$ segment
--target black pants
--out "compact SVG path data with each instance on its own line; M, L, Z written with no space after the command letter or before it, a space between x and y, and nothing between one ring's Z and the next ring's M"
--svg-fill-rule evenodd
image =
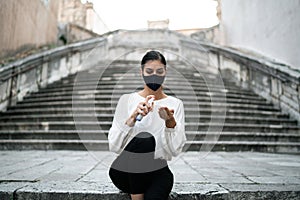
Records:
M117 188L126 193L133 194L144 194L144 200L153 200L157 199L162 200L167 199L172 188L174 180L173 175L168 166L165 160L158 159L154 159L155 139L150 133L142 132L132 139L121 154L117 158L113 163L109 171L109 175L113 183Z

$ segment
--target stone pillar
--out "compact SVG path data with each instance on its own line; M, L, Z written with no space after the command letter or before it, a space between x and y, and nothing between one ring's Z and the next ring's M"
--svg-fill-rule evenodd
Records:
M93 30L94 26L94 14L93 3L87 2L86 4L85 2L86 12L86 27L84 28L87 28L89 30Z

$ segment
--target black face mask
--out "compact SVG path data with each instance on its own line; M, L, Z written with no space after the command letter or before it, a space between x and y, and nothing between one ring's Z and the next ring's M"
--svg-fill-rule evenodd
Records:
M165 76L160 76L156 75L144 76L143 74L143 78L146 84L151 90L156 91L162 84L164 82Z

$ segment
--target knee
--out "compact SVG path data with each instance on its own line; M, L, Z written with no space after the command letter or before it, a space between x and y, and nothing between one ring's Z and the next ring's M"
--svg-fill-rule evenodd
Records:
M155 139L153 135L147 132L141 132L135 136L129 143L126 147L125 150L136 153L145 153L152 152L155 150L155 146L156 144Z

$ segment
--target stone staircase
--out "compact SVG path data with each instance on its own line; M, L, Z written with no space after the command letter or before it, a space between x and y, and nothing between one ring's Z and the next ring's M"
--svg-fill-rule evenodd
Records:
M111 124L115 107L119 98L122 94L140 90L143 82L139 74L138 64L119 61L114 63L103 72L100 81L98 71L102 66L96 67L88 71L80 72L80 77L87 77L79 81L77 74L72 75L62 79L35 93L27 95L24 100L8 108L6 112L1 113L0 120L0 149L19 150L48 149L59 150L83 150L87 149L96 150L108 150L107 134ZM229 80L224 80L224 88L214 84L215 75L211 73L201 73L183 63L175 62L170 65L165 83L165 92L169 95L173 95L183 100L186 118L186 134L188 139L186 150L200 151L204 147L211 147L213 151L251 151L274 152L289 152L298 153L300 149L300 128L295 120L290 119L288 115L284 114L277 108L249 90L242 89ZM225 108L226 116L221 116ZM75 115L78 120L73 120ZM219 129L223 132L215 131ZM224 117L225 121L221 123Z

